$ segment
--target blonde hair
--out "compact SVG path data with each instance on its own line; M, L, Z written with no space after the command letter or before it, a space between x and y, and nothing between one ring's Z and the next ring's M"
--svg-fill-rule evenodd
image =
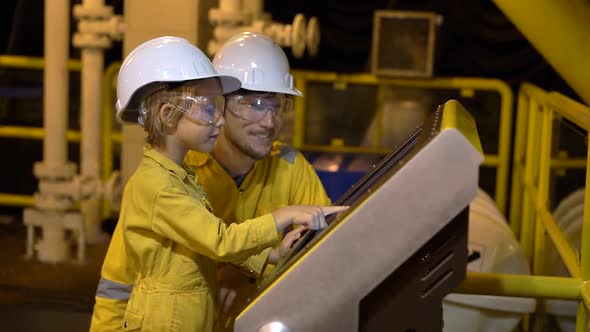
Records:
M164 140L166 126L176 127L183 113L176 108L167 113L164 118L160 117L160 110L164 102L169 103L174 106L178 106L185 109L189 109L191 102L179 97L190 96L194 94L195 90L194 86L182 85L177 87L160 89L152 93L143 99L139 106L139 112L143 125L144 130L147 132L146 142L153 146L158 146L162 144Z

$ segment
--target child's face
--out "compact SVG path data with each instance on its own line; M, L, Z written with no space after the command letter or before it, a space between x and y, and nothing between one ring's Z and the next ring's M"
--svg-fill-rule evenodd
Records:
M221 106L220 113L213 115L211 110L212 106L199 103L193 102L188 110L184 111L177 125L175 133L178 142L186 148L202 152L210 152L217 138L224 123L223 112L223 103ZM205 79L198 84L195 88L195 97L201 96L205 96L209 99L214 100L222 95L222 89L217 79ZM204 122L205 117L210 120ZM195 118L195 115L202 115Z

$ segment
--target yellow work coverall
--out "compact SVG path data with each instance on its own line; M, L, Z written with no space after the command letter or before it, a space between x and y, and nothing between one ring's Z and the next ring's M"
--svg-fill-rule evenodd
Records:
M126 185L119 220L115 230L102 268L91 325L91 331L129 330L158 331L213 331L216 314L217 276L217 261L230 262L237 264L275 243L278 237L275 221L270 214L239 224L228 226L210 212L209 203L191 170L180 166L148 146L144 151L144 156L137 170Z
M264 159L256 161L253 167L238 187L233 178L225 171L223 167L208 154L190 151L185 158L185 164L193 169L198 176L216 215L226 222L235 222L239 223L271 212L279 208L291 205L316 205L329 206L331 203L317 174L301 153L289 146L283 146L274 150L270 156ZM265 266L270 250L264 250L261 254L255 255L239 266L242 272L252 278L243 277L243 283L238 286L238 297L234 302L230 316L236 316L246 304L247 298L253 296L256 290L255 279L260 277L260 273ZM272 270L271 266L264 269L265 275Z

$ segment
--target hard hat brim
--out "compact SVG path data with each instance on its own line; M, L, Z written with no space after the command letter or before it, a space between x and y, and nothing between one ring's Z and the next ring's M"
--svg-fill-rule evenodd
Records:
M263 88L253 89L246 86L242 86L242 89L250 91L253 91L267 93L281 93L289 95L297 96L302 97L303 95L298 89L294 88L290 89L288 88Z

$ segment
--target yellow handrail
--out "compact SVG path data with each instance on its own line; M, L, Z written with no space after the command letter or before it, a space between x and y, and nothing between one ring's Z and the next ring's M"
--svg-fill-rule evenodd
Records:
M27 195L9 194L0 193L0 201L2 205L18 207L22 207L33 206L34 204L34 200L32 196L31 195Z
M103 154L102 161L103 169L102 176L105 180L109 177L113 170L113 143L120 143L122 140L122 134L112 132L113 115L112 113L113 107L112 103L113 93L113 82L121 63L112 63L105 71L103 78L103 119L104 123L102 136L103 138ZM44 58L22 56L0 55L0 67L36 70L42 70L46 64ZM45 136L45 130L41 127L9 126L0 126L0 137L9 138L42 140ZM32 206L34 201L32 195L20 195L4 193L0 193L0 205L15 206ZM80 131L72 130L66 131L66 138L68 142L80 142L81 136ZM81 61L69 59L67 64L70 71L81 71Z
M510 143L512 127L512 111L513 95L509 86L502 80L481 78L445 78L423 79L402 79L378 77L370 74L344 74L328 72L294 71L294 76L299 90L305 94L308 82L330 82L341 85L354 84L375 85L379 87L388 86L439 89L471 90L494 91L500 95L501 99L498 150L497 155L486 155L484 166L497 167L495 190L495 202L502 213L506 213L510 152ZM295 103L294 132L293 144L296 148L305 150L311 147L305 143L304 137L305 119L305 108L304 101L298 98ZM361 151L350 147L327 147L321 148L314 146L314 151L327 151L352 152ZM386 149L375 148L382 153L388 153Z
M38 127L11 126L10 126L0 126L0 137L10 138L29 139L42 140L45 136L45 129ZM81 136L80 131L68 130L66 133L67 140L71 142L80 142Z
M590 108L555 92L547 92L531 84L526 83L521 85L518 97L518 103L512 181L510 219L512 228L519 237L523 252L533 267L534 276L522 276L523 285L517 286L516 281L514 287L525 287L543 279L547 284L538 283L539 289L528 289L529 296L540 299L552 297L564 299L574 299L579 301L577 320L577 331L587 330L588 307L590 308L590 248L590 186L586 184L580 256L563 233L549 209L549 200L550 170L557 168L586 168L586 182L590 180L590 172L587 166L590 160L590 149L584 160L580 158L552 158L553 126L555 119L565 118L587 132L590 128ZM551 241L568 271L574 277L544 280L544 267L546 234ZM534 328L541 329L544 314L544 305L538 302ZM515 282L510 276L500 276L494 282ZM468 281L473 288L469 291L479 292L476 278ZM572 294L574 285L578 285L579 295L575 299ZM486 294L502 292L496 288Z
M45 59L38 57L21 56L9 55L0 55L0 67L9 68L27 69L36 70L40 70L44 69L45 65ZM70 71L81 71L81 61L74 59L69 59L67 62L67 66Z

